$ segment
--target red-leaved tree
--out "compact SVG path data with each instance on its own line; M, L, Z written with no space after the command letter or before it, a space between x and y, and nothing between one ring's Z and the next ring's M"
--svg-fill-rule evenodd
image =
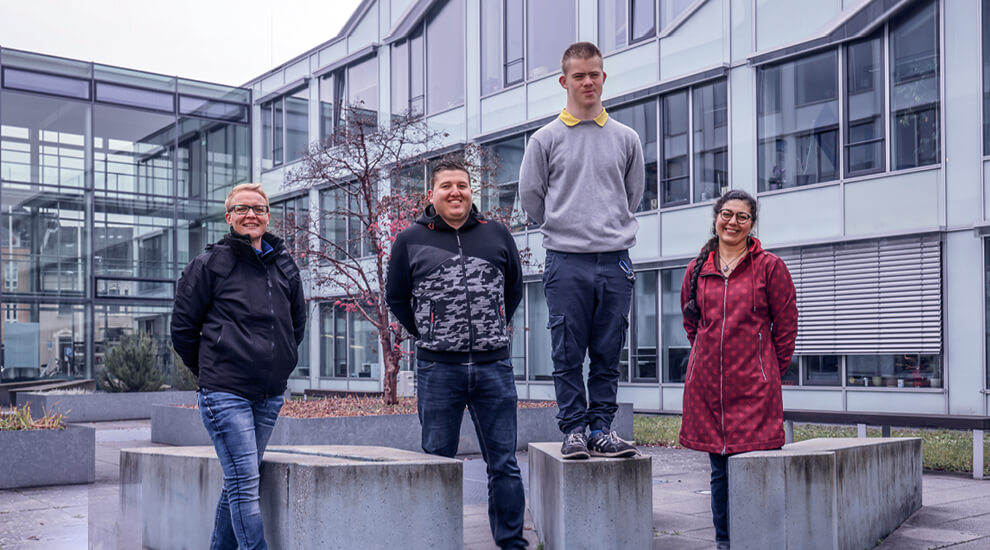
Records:
M431 156L440 147L446 135L429 127L421 117L397 116L380 125L359 104L344 109L343 121L329 139L312 147L286 179L286 188L319 188L323 198L319 207L311 207L309 216L282 219L282 234L291 235L291 248L308 277L312 300L327 302L366 319L376 330L382 354L385 404L397 403L396 381L408 334L389 313L383 293L391 246L399 233L419 217L427 205L423 175L425 166L439 158ZM483 197L492 197L487 183L498 168L498 161L492 153L476 145L469 144L457 148L440 158L454 156L466 164ZM504 223L521 218L516 207L492 204L483 215ZM530 258L529 250L520 252L524 265ZM499 202L485 199L485 203Z

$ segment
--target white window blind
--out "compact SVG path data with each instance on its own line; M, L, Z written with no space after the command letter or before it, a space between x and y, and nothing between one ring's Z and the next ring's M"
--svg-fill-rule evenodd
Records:
M941 242L937 234L919 237L896 238L793 249L777 252L787 265L796 286L799 320L796 354L875 354L908 353L937 354L941 352L942 335Z

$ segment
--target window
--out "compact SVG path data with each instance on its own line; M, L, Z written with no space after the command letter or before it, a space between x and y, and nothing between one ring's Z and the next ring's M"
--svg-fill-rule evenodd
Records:
M757 77L758 111L758 190L769 191L837 180L842 176L851 177L930 165L940 161L940 113L937 2L923 2L913 9L891 21L872 36L794 60L759 68ZM843 58L842 88L844 96L840 114L838 66L840 53ZM889 112L889 139L883 113ZM839 166L839 150L844 154L844 164ZM883 35L890 37L885 48Z
M598 44L605 55L626 46L656 36L656 11L655 0L598 0L598 17L599 35Z
M759 141L758 164L759 190L764 191L805 185L838 179L838 63L836 50L758 70L758 125Z
M525 299L519 305L514 313L511 323L511 360L515 376L517 380L525 379L526 367L525 341L527 332L525 322L526 318L525 311Z
M853 43L846 47L846 111L845 115L846 161L846 175L857 175L883 171L885 166L884 111L882 41L879 37Z
M986 286L990 284L990 239L984 239L984 254L985 270L984 279L985 307L986 311L985 316L985 357L987 361L986 370L987 368L987 387L990 388L990 287Z
M661 155L663 159L661 177L662 206L671 206L688 203L690 198L689 157L689 124L688 95L687 90L670 94L662 98L663 112L663 138Z
M331 378L380 379L381 373L377 329L358 312L347 312L344 308L328 303L320 305L320 325L321 329L320 350L321 357L320 368L320 377Z
M342 187L320 190L321 212L321 222L320 233L325 242L324 247L332 247L334 250L327 250L326 255L339 260L354 259L368 256L374 253L369 232L365 226L365 222L370 219L370 214L364 212L365 207L359 204L356 196Z
M527 62L527 79L535 79L559 71L561 56L566 47L576 40L576 9L574 0L528 0L526 21L533 23L542 22L547 24L527 24L526 58Z
M694 202L710 200L719 197L728 190L728 106L726 81L721 80L714 83L694 88L692 92L692 100L693 192Z
M394 44L392 48L392 98L391 111L393 115L400 115L408 111L411 115L434 114L464 104L465 92L465 73L464 0L447 0L434 10L406 41ZM426 82L433 82L430 91L426 93Z
M685 268L661 270L662 350L663 382L684 383L691 349L687 335L683 326L683 317L680 304L680 297L681 287L685 272Z
M890 31L890 41L892 162L896 170L931 164L939 162L940 146L939 111L939 59L938 44L937 3L933 2L922 6L891 24Z
M305 335L297 350L297 361L296 368L292 371L291 376L295 378L309 378L310 374L309 345L309 338L310 326L308 322L305 329Z
M658 273L654 271L637 272L634 287L634 295L631 308L627 347L623 351L623 360L628 360L633 382L642 382L657 381L658 343ZM622 370L621 376L626 376L630 371ZM632 346L632 354L629 353L629 346Z
M377 125L378 101L378 65L376 56L350 66L346 70L346 96L342 101L338 101L339 106L342 102L345 106L356 108L361 124Z
M697 0L659 0L660 6L660 17L661 29L666 29L686 11Z
M609 111L609 116L631 128L636 131L640 138L643 150L646 175L644 195L637 211L652 210L658 208L657 193L657 104L655 98L646 101L634 104L622 106Z
M465 69L464 64L465 46L463 4L464 0L449 0L426 25L427 81L430 85L429 92L426 96L427 104L427 113L433 114L464 104Z
M891 355L850 355L846 357L847 365L847 386L879 386L909 388L919 388L923 387L942 388L942 373L940 355L901 354Z
M392 46L392 72L391 83L392 87L391 112L393 116L399 116L408 112L411 116L418 116L423 114L425 94L423 87L423 71L424 63L423 38L421 33L405 41Z
M843 382L841 378L842 374L840 362L842 356L828 355L819 355L815 356L800 356L799 359L801 383L806 386L841 386Z
M528 369L529 380L534 381L542 380L547 381L552 380L553 365L551 355L551 333L549 329L549 313L542 284L538 283L526 284L529 344Z
M307 265L307 260L304 254L309 245L306 241L310 224L309 211L309 196L305 194L291 199L281 201L271 204L270 217L270 225L284 240L285 247L293 256L301 267Z
M262 128L262 169L269 169L298 160L308 151L308 88L304 87L291 94L280 97L261 106Z
M519 172L524 152L525 140L524 136L519 136L486 145L485 148L498 159L498 167L487 183L481 197L481 207L483 211L496 213L498 217L508 217L512 229L525 227L526 217L519 204L518 189Z

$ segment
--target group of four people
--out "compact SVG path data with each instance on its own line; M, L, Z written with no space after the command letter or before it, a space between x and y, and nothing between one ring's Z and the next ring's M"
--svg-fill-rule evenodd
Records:
M541 228L546 256L543 280L548 310L562 458L635 457L637 450L613 431L620 362L636 275L629 255L639 229L635 213L645 188L643 149L635 131L609 117L600 100L606 75L600 50L588 41L569 45L562 57L560 83L567 93L566 109L531 137L520 170L519 193L523 209ZM464 408L470 411L488 473L490 527L499 548L523 548L524 492L516 455L516 387L510 356L511 320L523 297L523 271L514 238L502 224L485 219L474 206L469 169L457 161L442 161L433 166L425 214L398 236L391 249L385 294L391 312L416 341L418 406L424 452L454 457ZM187 265L177 287L171 330L176 351L199 378L200 411L225 473L210 548L265 548L259 497L259 468L304 331L306 312L299 272L280 239L268 233L268 198L257 183L236 186L225 201L231 233ZM730 190L715 202L711 238L687 267L681 293L684 326L692 346L685 379L681 445L710 453L712 508L718 547L728 548L727 457L735 453L783 446L781 377L790 364L797 328L795 289L785 265L750 235L759 215L756 200L742 190ZM589 361L587 381L582 374L586 357Z

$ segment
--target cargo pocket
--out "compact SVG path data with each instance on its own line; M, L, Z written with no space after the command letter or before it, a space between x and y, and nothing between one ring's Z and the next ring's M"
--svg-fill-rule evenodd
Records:
M551 335L551 355L552 359L555 364L562 364L566 363L567 356L566 343L566 329L565 318L563 314L556 314L550 316L547 327L550 331Z

